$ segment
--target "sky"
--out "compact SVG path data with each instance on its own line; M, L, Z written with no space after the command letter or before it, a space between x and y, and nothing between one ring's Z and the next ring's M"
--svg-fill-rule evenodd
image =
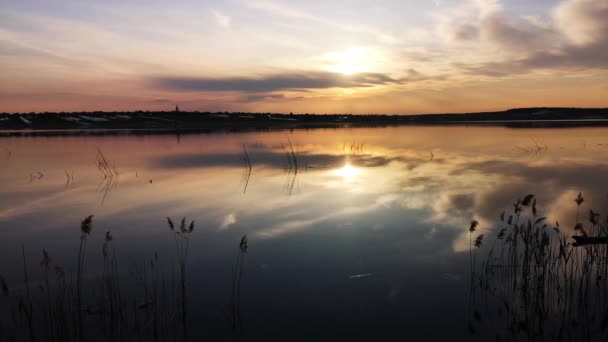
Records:
M516 107L608 107L608 0L378 0L319 0L297 1L261 0L180 0L174 1L144 0L0 0L0 112L172 110L177 103L182 110L317 113L376 113L399 114L462 112L501 110Z

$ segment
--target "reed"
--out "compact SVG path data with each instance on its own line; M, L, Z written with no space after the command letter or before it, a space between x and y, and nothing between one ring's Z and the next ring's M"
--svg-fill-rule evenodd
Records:
M310 167L307 161L303 159L299 151L298 145L294 145L290 137L288 139L288 143L283 146L284 151L286 159L286 165L284 169L287 176L287 179L285 187L286 192L292 196L294 189L297 185L298 175L303 171L307 171Z
M288 142L284 147L287 163L287 170L291 172L297 173L300 169L299 162L299 153L298 149L294 146L291 140L291 138L288 138Z
M548 151L549 148L547 144L532 137L530 137L530 143L525 145L521 145L515 146L516 156L519 157L527 157L529 161L531 161L541 156Z
M24 274L24 280L26 292L26 296L25 301L20 299L20 310L24 313L27 323L30 341L34 342L36 340L34 332L33 321L33 308L32 297L30 289L30 285L25 249L24 245L22 245L23 268Z
M241 181L243 185L243 194L247 194L246 193L251 176L253 168L249 154L247 151L245 144L242 144L242 148L243 150L241 160L242 158L243 164L243 173Z
M241 287L245 256L248 249L248 239L246 234L240 239L236 260L232 270L232 283L231 306L231 318L232 324L231 324L233 332L235 332L242 329L242 322L240 302L241 292Z
M190 236L194 230L195 226L195 221L191 221L190 224L186 224L185 216L181 221L179 227L176 227L172 220L167 216L167 222L170 229L174 234L180 277L180 288L181 308L182 326L184 339L188 339L187 318L187 286L186 282L187 276L187 268L189 252L189 244Z
M46 312L48 325L48 331L54 334L55 330L54 317L52 310L51 297L52 296L51 292L51 288L49 278L49 271L51 263L51 259L47 251L44 248L42 251L43 256L40 265L43 270L44 274L44 281L45 285L44 288L44 292L46 292L47 308ZM54 336L50 335L50 339L52 340Z
M471 273L475 273L473 272L475 268L474 263L473 253L472 242L472 235L476 230L478 226L479 222L477 220L473 220L470 224L469 229L469 245Z
M590 209L587 223L579 221L579 210L585 198L580 193L574 200L577 206L577 212L571 233L561 228L559 223L549 224L546 217L542 216L536 206L536 196L528 195L514 204L512 213L505 219L505 212L501 215L495 241L481 265L480 269L475 268L475 289L479 290L481 296L489 296L492 300L504 303L507 313L505 330L498 335L507 340L537 340L544 336L553 336L551 340L593 340L608 332L608 317L604 309L608 304L608 287L605 276L608 269L607 227L602 224L598 213ZM593 317L606 317L605 325ZM582 245L578 240L587 242Z
M73 169L70 168L68 172L68 169L65 169L64 172L66 176L66 181L65 186L67 187L70 185L74 184L75 180L74 179L74 173Z
M110 191L117 186L120 177L120 173L118 169L115 164L108 159L102 152L101 148L98 148L96 158L96 165L99 172L100 172L101 178L100 182L98 186L97 191L103 194L101 203L104 204L107 197Z
M343 151L346 151L352 153L364 153L365 143L352 142L349 144L348 144L345 142L344 141L342 148Z
M121 331L122 331L124 314L122 308L122 301L120 283L120 279L118 271L118 263L113 245L114 238L111 232L107 231L104 238L104 242L102 246L103 266L101 281L101 293L99 307L102 314L106 322L106 328L109 332L109 336L115 338L122 336Z
M78 254L77 275L77 286L76 290L77 298L78 335L80 341L84 341L84 330L82 298L82 288L83 276L85 272L85 268L87 240L88 237L91 233L93 227L92 224L93 215L90 215L81 222L81 233L79 250Z
M32 281L24 245L21 250L23 266L23 286L11 292L5 278L0 276L0 316L0 341L40 340L57 341L111 340L119 341L138 340L171 341L182 334L185 341L188 337L187 294L187 269L189 254L189 240L195 226L195 222L186 223L184 218L177 227L169 218L177 253L177 277L167 277L162 273L158 253L129 274L136 281L129 284L127 292L121 287L122 279L128 276L119 274L113 234L108 230L103 237L103 243L99 257L104 257L100 274L95 282L88 278L87 263L93 255L89 256L89 241L92 237L93 215L85 218L80 224L81 236L74 273L69 273L54 263L49 252L44 248L40 264L42 275L40 280ZM41 288L39 292L30 289Z

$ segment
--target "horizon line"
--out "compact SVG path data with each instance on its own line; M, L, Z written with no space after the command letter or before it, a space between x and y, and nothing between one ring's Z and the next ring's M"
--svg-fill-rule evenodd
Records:
M218 111L196 110L117 110L113 111L97 110L75 111L57 111L35 112L0 112L0 115L34 115L53 114L100 113L198 113L203 114L207 113L212 114L240 114L263 115L306 115L329 116L410 116L433 115L449 115L472 114L500 113L513 111L532 110L562 110L566 109L571 110L608 110L608 107L553 107L542 106L538 107L516 107L500 110L457 112L414 113L402 113L398 114L378 113L352 114L354 113L297 113L291 112L287 113L283 112L258 112L236 111Z

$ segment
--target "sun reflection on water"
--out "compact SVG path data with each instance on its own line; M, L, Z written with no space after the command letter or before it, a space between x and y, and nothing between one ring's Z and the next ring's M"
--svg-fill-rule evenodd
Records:
M353 179L359 175L361 174L361 170L358 168L353 166L349 163L346 163L344 166L338 169L334 170L334 174L342 177L347 180L349 180Z

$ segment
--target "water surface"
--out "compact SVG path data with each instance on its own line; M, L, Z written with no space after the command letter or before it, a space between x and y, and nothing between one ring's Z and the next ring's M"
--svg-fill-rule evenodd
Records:
M576 205L573 200L580 191L585 194L584 210L604 211L608 204L608 128L542 129L511 129L499 127L410 127L331 129L182 135L31 137L0 137L0 272L14 291L22 289L21 245L25 247L33 283L43 279L39 264L43 247L55 263L74 273L80 238L80 221L92 214L94 224L87 249L88 278L99 276L105 231L111 231L121 273L125 275L156 254L167 275L176 259L175 242L165 218L196 220L190 240L188 295L191 336L230 340L235 338L229 323L233 267L242 235L247 235L249 246L243 264L240 307L243 327L239 339L393 339L428 340L493 338L491 330L471 332L466 328L470 319L469 282L469 221L480 221L479 232L490 234L502 211L527 194L536 194L539 207L550 222L560 221L563 227L575 226ZM99 150L116 169L119 175L106 177L97 167Z

